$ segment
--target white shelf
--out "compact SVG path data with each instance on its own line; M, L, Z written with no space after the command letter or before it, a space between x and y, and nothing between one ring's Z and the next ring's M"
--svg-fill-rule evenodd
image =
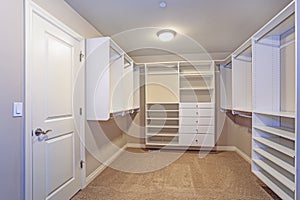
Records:
M180 90L214 90L214 88L206 87L191 87L187 88L180 88Z
M266 158L272 162L276 164L286 170L292 174L296 175L295 174L295 167L284 161L268 152L262 149L256 148L255 147L254 151L262 156Z
M295 156L295 151L289 148L275 142L271 141L266 138L253 137L254 140L265 145L278 151L284 154L285 154L290 157L294 158Z
M200 76L205 77L203 76L207 77L205 76L209 77L213 77L214 75L215 74L211 71L201 71L197 72L180 72L180 76L185 76L183 77L188 76Z
M281 128L272 127L264 126L253 126L253 128L266 132L270 133L271 134L285 138L291 140L295 141L295 133L289 130L285 130Z
M147 73L147 75L176 75L179 73L177 72L149 72L151 73Z
M287 194L278 186L271 180L262 173L258 171L254 171L253 173L261 180L271 189L280 197L283 199L288 200L293 200L293 198L292 198Z
M170 125L160 125L162 126L154 125L146 125L147 128L155 128L168 129L175 128L179 128L179 126L177 125L172 126Z
M177 112L180 110L147 110L147 112Z
M271 167L264 162L260 160L254 159L253 158L253 162L254 162L260 167L284 185L292 191L294 192L295 190L295 183L289 179L285 176L280 173L276 170Z
M179 120L179 118L172 118L164 117L166 118L156 117L158 118L152 117L147 117L147 120L167 120L165 121L170 120Z
M179 134L175 133L177 134L163 133L148 133L145 135L149 136L164 137L179 137Z
M295 118L295 112L278 112L262 111L255 111L257 110L253 111L254 113L266 115L275 116L284 117L291 118Z

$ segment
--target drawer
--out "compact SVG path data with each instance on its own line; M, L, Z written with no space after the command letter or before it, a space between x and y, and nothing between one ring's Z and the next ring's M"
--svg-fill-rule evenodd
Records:
M188 108L193 109L197 108L195 109L200 108L214 108L214 104L212 103L180 103L179 107L182 108Z
M197 134L184 134L179 136L179 145L189 146L214 147L215 143L215 136L211 134L205 134L201 135Z
M190 117L180 117L180 125L208 125L212 126L216 123L214 123L214 118L209 118L205 117L201 118L200 117L196 118Z
M181 116L179 117L214 117L214 109L206 108L208 109L180 109L179 115Z
M214 126L180 126L179 131L180 134L214 134Z

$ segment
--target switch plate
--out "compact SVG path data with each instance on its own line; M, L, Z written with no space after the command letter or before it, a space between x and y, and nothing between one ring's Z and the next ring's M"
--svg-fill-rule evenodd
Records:
M22 117L23 115L23 103L21 102L14 102L13 107L13 117Z

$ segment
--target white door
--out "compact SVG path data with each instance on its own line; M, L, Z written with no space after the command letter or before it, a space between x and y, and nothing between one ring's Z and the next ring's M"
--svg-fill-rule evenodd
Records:
M78 95L78 85L84 85L78 83L78 75L80 71L80 40L76 39L60 28L51 23L33 12L31 28L30 55L30 88L31 100L32 154L32 182L33 186L32 190L33 198L35 200L51 199L60 200L68 199L76 193L80 188L80 145L79 140L80 124L79 108L82 96ZM81 82L83 78L79 78Z

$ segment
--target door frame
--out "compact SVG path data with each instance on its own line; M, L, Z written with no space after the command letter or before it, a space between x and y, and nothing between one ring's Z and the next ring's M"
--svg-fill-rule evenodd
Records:
M31 127L31 97L29 92L27 92L31 90L31 86L30 79L31 81L30 69L31 65L30 60L32 55L30 54L31 50L31 47L32 19L33 14L37 14L44 19L53 25L62 30L80 42L80 45L84 54L85 48L85 40L82 36L77 33L60 21L54 17L49 13L40 7L31 0L25 0L24 3L25 30L25 89L24 93L25 97L25 109L24 121L25 126L24 131L25 148L24 155L24 171L25 178L23 182L24 186L23 188L25 200L32 200L32 179L33 173L32 169L33 167L32 163L33 159L32 154L32 133L33 127ZM85 140L85 93L86 92L82 91L83 102L82 106L81 125L81 129L79 130L80 144L80 160L85 161L85 146L84 148ZM85 181L86 177L86 170L84 164L80 172L81 189L83 189L86 185ZM83 61L83 65L85 65L85 61ZM85 69L81 72L85 73ZM84 79L83 83L85 86L85 81ZM84 75L85 80L85 74Z

